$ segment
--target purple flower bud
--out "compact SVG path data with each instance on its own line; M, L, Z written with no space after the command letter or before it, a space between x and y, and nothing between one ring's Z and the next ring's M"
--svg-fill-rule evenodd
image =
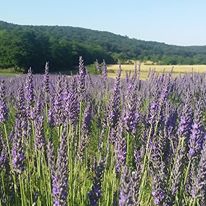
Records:
M55 169L57 169L50 174L54 174L54 176L52 176L52 189L53 201L54 205L65 206L67 205L68 185L68 161L67 140L66 127L63 128L62 136L59 149L58 150L58 155Z
M148 121L150 125L153 125L155 122L156 117L157 117L159 107L158 109L158 103L156 101L152 101L154 102L151 102L150 106L149 121Z
M59 75L58 77L57 84L57 89L54 100L53 109L53 115L55 123L55 125L56 125L60 126L59 125L63 124L65 118L63 104L63 94L62 79Z
M49 94L50 90L49 89L49 64L47 61L45 67L45 72L44 76L43 85L45 94Z
M25 118L27 117L26 114L27 116L26 111L26 107L24 93L24 87L22 84L18 90L17 101L16 105L17 109L17 113L16 115L20 118Z
M84 65L84 62L81 56L79 58L79 68L78 83L78 91L80 98L80 100L83 100L85 96L86 86L86 69Z
M196 111L195 109L194 117L194 121L192 127L191 133L189 141L189 157L191 157L199 155L201 151L205 133L204 127L202 123L202 117L200 109L200 107L199 102Z
M204 201L205 204L205 195L206 179L206 142L204 142L204 145L202 151L201 156L198 167L197 172L197 174L193 185L192 186L192 197L195 198L200 199L200 201Z
M121 123L119 127L118 126L117 140L115 142L115 146L116 162L116 172L119 173L120 173L122 168L124 167L126 163L127 147L126 141L123 137L123 131L122 131L123 129Z
M0 170L1 170L6 167L6 166L8 163L8 154L6 145L3 139L1 133L0 135Z
M4 81L1 81L0 86L0 123L2 123L6 121L8 117L8 109L6 105L5 96L5 88Z
M136 186L136 181L135 183L136 177L136 176L135 172L131 172L125 165L123 172L123 174L121 176L120 185L119 202L119 206L125 206L134 205L138 205L137 202L135 195L138 193L138 188Z
M110 106L109 120L109 124L111 128L115 128L117 126L120 116L120 105L121 101L120 92L120 84L121 70L120 70L117 75L115 83L114 88L113 94Z
M151 162L151 166L152 184L152 194L155 206L156 205L163 205L167 200L168 194L167 196L166 185L166 179L165 168L165 164L163 161L163 155L161 146L158 142L154 142L152 146Z
M53 101L51 101L50 104L48 111L48 122L51 127L55 126L54 113L54 108Z
M82 132L84 135L88 135L89 131L90 124L92 116L91 117L92 108L90 103L89 103L85 110L83 119Z
M183 107L182 113L180 119L178 130L178 136L181 137L185 137L187 141L188 140L191 132L192 123L193 115L191 108L190 104L189 106L189 96L186 100L186 101Z
M104 82L108 81L107 80L107 67L105 61L103 60L102 70L101 68L102 72L102 74Z
M86 146L88 142L88 137L91 121L91 104L89 103L85 110L83 120L82 129L82 133L80 141L79 149L78 154L79 159L82 160L84 151Z
M137 109L138 104L137 93L137 88L136 86L130 87L132 88L128 90L128 94L126 98L126 103L124 115L124 119L126 130L130 133L136 134L137 124L139 119L139 115Z
M35 120L35 149L38 150L43 150L45 145L44 130L43 125L44 121L43 123L43 118L42 116L38 116Z
M12 158L13 170L17 173L21 174L23 172L24 168L24 163L25 159L23 146L22 143L22 138L21 123L19 119L17 119L16 122L15 128L15 132L12 145Z
M67 120L69 121L71 125L76 126L78 120L79 112L79 105L78 96L74 89L71 89L73 90L69 92L66 98L65 103L65 111Z
M101 161L100 161L98 165L95 169L95 176L94 176L92 188L88 195L89 197L89 201L91 206L97 206L99 205L99 201L101 197L102 194L101 187L102 180L105 167L105 161L103 160Z
M181 185L181 178L183 174L184 164L185 149L184 147L178 150L180 151L177 151L177 157L175 162L174 163L172 172L171 170L172 175L171 176L172 180L171 189L171 193L173 201L175 200L175 197L178 192L179 189Z
M27 103L27 115L30 119L30 115L31 111L34 101L34 90L33 81L33 77L31 69L31 67L28 71L27 77L26 78L25 93L25 99Z

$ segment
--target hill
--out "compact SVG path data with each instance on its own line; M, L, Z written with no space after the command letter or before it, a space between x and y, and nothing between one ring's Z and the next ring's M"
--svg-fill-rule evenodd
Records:
M83 56L86 64L92 64L97 58L101 62L103 58L108 63L116 63L118 60L123 61L129 59L150 60L159 64L206 64L206 46L180 46L170 45L163 43L133 39L128 37L115 34L108 32L100 31L68 26L42 26L18 25L0 21L0 68L8 68L13 67L26 69L31 66L35 72L41 72L46 61L50 61L51 68L55 71L74 68L78 61L79 56Z

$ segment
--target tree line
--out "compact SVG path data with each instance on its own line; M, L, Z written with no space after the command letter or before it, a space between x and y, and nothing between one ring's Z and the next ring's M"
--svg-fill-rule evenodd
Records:
M162 43L132 39L125 36L118 35L108 32L96 31L88 29L66 26L25 26L7 23L0 20L0 68L9 68L13 67L17 69L23 69L26 71L30 66L34 72L43 72L44 68L45 62L49 60L51 72L66 71L70 71L76 68L79 56L83 56L86 64L91 64L98 58L101 62L103 58L108 63L117 63L118 61L123 62L129 59L135 59L143 61L149 60L159 64L206 64L206 46L197 46L185 47L169 45Z

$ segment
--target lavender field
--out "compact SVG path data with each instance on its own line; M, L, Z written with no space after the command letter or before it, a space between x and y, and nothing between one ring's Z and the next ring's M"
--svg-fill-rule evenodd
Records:
M30 69L25 76L0 78L0 201L0 205L23 206L67 206L148 206L157 205L161 206L184 205L189 206L206 205L206 134L205 130L206 92L206 74L191 74L175 77L170 74L161 75L152 71L150 72L147 80L140 80L138 69L132 74L127 74L126 78L121 78L121 65L115 79L108 78L106 63L100 67L101 75L94 76L87 74L82 58L80 56L79 65L79 74L73 76L49 75L49 65L45 64L45 75L33 75Z

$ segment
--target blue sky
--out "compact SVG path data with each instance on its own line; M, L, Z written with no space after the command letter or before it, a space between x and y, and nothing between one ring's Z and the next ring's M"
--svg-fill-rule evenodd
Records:
M170 44L183 45L206 45L206 0L101 0L103 1L95 0L20 0L0 0L0 20L20 24L45 25L61 25L76 26L98 30L109 31L117 34L126 35L133 38L163 42Z

